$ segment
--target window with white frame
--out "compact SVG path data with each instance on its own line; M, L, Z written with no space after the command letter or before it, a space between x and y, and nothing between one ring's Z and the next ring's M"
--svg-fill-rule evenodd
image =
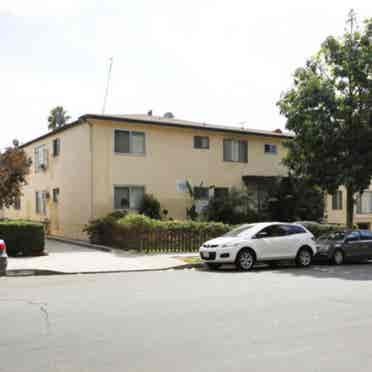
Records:
M35 207L36 214L40 214L45 215L46 213L46 192L44 191L37 191L35 194L35 201L36 209Z
M35 148L35 162L34 160L35 168L35 172L38 172L42 170L45 170L47 165L47 158L48 158L47 154L47 150L45 145L42 145Z
M342 191L338 190L340 191L336 191L332 196L332 209L335 210L342 210L343 208L342 201L343 203L343 195Z
M247 141L243 140L228 139L224 139L223 144L223 160L225 161L240 162L247 162L248 160L248 145Z
M115 153L124 154L145 154L145 133L143 132L131 131L115 129L114 132L114 149Z
M267 154L277 154L277 145L273 144L265 144L264 147L264 153Z
M142 206L144 198L145 190L143 186L114 186L114 209L124 209L139 210Z
M372 191L366 191L359 195L358 194L357 201L357 213L360 214L372 214Z

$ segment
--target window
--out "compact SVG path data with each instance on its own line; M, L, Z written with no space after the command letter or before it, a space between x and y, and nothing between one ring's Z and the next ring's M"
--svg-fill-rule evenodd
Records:
M20 210L21 208L21 199L20 197L16 197L14 203L14 209L16 210Z
M194 187L194 199L199 200L208 200L209 198L209 188L207 187Z
M215 188L214 189L214 197L217 199L222 199L227 198L229 190L228 188L222 187L217 187Z
M277 145L273 144L265 144L264 147L264 153L271 154L277 154Z
M209 149L209 137L195 136L194 137L194 148L197 149Z
M347 242L358 241L360 239L360 235L358 231L354 231L350 233L346 236L345 240L349 241Z
M145 192L143 186L114 186L114 209L128 209L139 210L142 206L143 201Z
M287 235L292 235L297 234L306 233L305 229L301 226L295 225L283 225L283 227L286 231Z
M357 197L357 213L360 214L371 214L372 212L372 192L370 191L366 191Z
M224 161L241 162L247 162L248 160L248 146L247 141L241 140L239 140L225 139L223 143L223 157Z
M260 231L259 235L260 234L263 232L267 234L265 237L281 237L287 235L287 233L285 229L282 226L278 225L272 225L270 226L269 226Z
M60 191L59 188L54 188L53 191L53 202L58 203L59 199L59 195Z
M114 130L114 149L115 153L128 154L145 154L145 133L141 132L130 131L120 130Z
M371 240L372 242L372 231L365 230L361 230L360 232L361 240Z
M42 170L46 169L47 163L47 158L48 158L47 154L47 150L44 144L35 148L35 172L38 172Z
M342 210L343 206L342 205L342 191L335 191L337 192L332 195L332 209L335 210Z
M39 191L35 193L36 199L36 213L45 215L46 213L46 192L42 191Z
M55 157L59 156L60 152L60 139L58 138L53 140L53 157Z

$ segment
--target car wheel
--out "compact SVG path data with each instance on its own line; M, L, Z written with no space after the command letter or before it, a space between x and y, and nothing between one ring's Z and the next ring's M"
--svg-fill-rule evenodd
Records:
M298 253L296 258L296 262L297 266L302 267L308 267L311 265L313 256L311 251L307 248L301 248Z
M211 270L215 270L219 268L222 265L219 263L206 263L207 268Z
M338 249L336 249L333 254L332 259L332 263L336 265L340 265L344 263L344 254L342 250Z
M251 250L247 249L242 249L238 254L236 261L237 266L240 270L247 271L251 270L255 262L255 258L254 254Z

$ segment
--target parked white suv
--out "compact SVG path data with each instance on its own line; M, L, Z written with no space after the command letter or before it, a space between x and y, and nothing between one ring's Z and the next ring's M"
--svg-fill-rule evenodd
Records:
M260 223L243 225L218 238L208 241L201 246L199 251L201 258L210 268L218 268L221 264L228 263L235 263L240 270L250 270L256 262L262 262L275 263L282 260L295 260L298 266L305 267L311 265L313 256L316 254L316 247L313 235L302 225L290 223L280 223Z

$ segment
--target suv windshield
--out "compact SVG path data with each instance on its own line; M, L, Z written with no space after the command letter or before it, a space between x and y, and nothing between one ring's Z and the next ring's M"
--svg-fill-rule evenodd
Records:
M247 231L255 226L255 224L249 224L247 225L243 225L235 229L234 229L227 233L222 236L224 237L237 237L243 234Z
M340 231L336 232L325 234L321 236L320 236L319 240L333 240L335 241L344 240L345 236L345 232L343 231Z

